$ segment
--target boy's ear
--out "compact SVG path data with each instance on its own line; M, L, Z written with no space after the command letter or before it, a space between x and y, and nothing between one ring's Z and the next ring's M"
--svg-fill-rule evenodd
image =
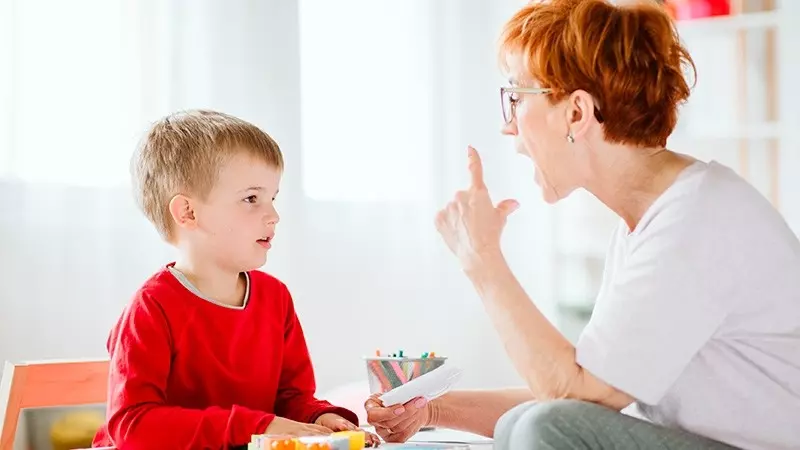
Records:
M169 211L173 220L179 228L192 229L196 227L197 223L195 212L190 198L182 194L177 194L169 201Z

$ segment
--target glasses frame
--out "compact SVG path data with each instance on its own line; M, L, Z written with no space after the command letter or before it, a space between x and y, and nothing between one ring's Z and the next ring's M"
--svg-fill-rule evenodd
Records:
M512 86L508 87L500 87L501 108L506 126L514 120L516 113L516 105L518 100L512 100L509 94L524 94L543 95L552 93L554 89L548 88L534 88ZM595 106L594 111L594 115L599 123L604 123L604 118L597 106ZM506 95L509 95L509 110L508 114L506 113L505 102Z
M501 107L505 124L510 124L513 120L515 116L516 106L518 100L515 100L511 98L510 94L525 94L542 95L549 94L554 91L550 88L533 88L512 86L510 87L500 87ZM505 104L506 95L508 95L509 110L507 114Z

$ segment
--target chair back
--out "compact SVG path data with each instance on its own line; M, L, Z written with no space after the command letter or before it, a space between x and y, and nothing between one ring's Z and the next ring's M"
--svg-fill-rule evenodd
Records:
M97 404L106 404L107 397L108 360L52 361L43 361L19 363L6 362L0 381L0 450L12 450L22 410L28 408L77 406Z

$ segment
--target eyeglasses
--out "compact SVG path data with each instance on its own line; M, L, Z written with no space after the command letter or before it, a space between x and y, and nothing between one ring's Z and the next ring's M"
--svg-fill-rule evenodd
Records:
M548 88L536 88L514 87L501 87L500 89L502 110L505 123L509 125L514 118L516 106L519 100L519 94L531 94L540 95L552 93L552 89Z
M550 88L536 88L514 87L501 87L500 89L502 110L505 123L509 125L515 116L516 105L519 101L519 94L531 94L538 95L549 94L554 91ZM604 123L604 118L597 106L594 107L594 116L599 123Z

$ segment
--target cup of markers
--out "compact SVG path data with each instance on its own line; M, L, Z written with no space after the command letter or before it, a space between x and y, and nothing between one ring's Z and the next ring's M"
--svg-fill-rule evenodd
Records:
M401 350L396 353L383 354L378 349L373 356L364 357L366 363L370 394L382 394L402 385L413 379L432 371L446 363L446 357L438 356L433 352L426 352L417 357L408 356Z

